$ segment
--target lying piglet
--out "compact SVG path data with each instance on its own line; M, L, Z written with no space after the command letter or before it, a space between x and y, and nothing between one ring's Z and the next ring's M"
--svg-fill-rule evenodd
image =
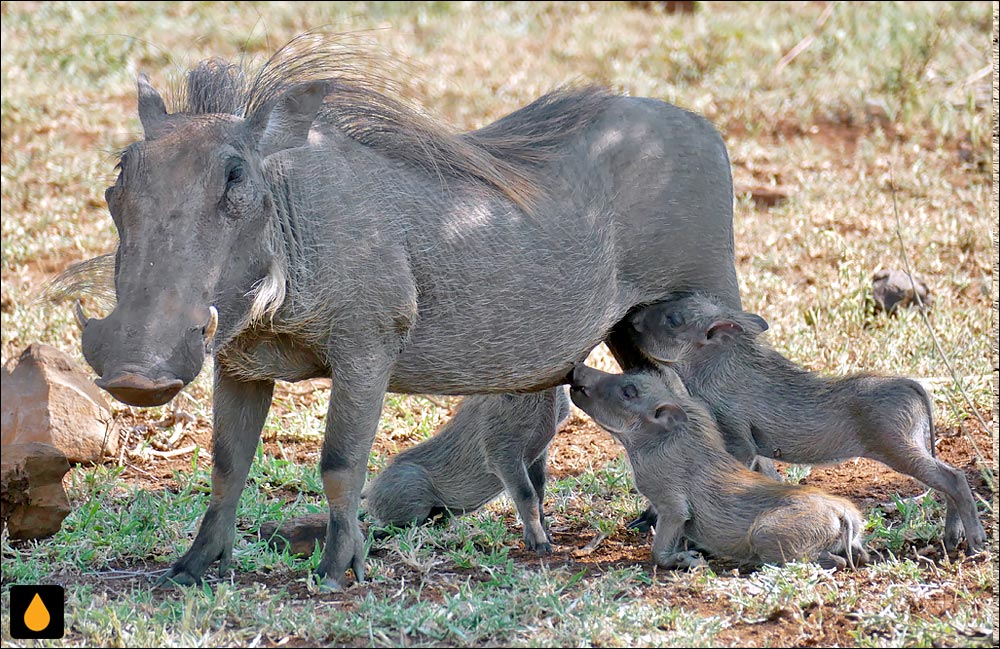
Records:
M432 438L402 452L366 486L362 494L365 509L378 523L402 526L414 522L422 522L441 513L467 513L477 510L506 490L516 506L524 528L524 541L527 548L542 554L552 552L544 521L543 506L547 449L559 426L569 415L569 406L564 387L520 395L504 395L503 400L487 395L466 397L452 419Z

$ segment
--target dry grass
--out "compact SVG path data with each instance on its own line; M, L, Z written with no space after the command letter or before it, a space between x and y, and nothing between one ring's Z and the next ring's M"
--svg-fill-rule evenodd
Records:
M113 249L116 237L101 194L113 175L110 153L137 135L134 75L145 70L161 87L204 56L263 56L301 31L322 27L356 32L400 63L389 70L406 98L460 130L480 127L567 80L599 81L628 94L662 98L707 115L727 137L737 185L783 190L788 200L768 207L741 195L736 212L737 263L746 305L769 320L773 343L811 369L832 373L867 370L937 379L948 374L916 312L876 318L865 305L874 271L901 265L889 178L894 176L904 239L915 271L929 284L936 300L930 319L974 401L970 410L946 380L936 382L935 401L945 457L965 469L982 498L993 500L967 439L971 436L990 454L989 437L972 416L991 417L992 284L989 75L990 3L839 3L811 46L777 74L778 60L812 30L823 3L706 3L693 15L670 16L622 3L2 3L2 356L5 363L30 342L47 342L79 357L79 340L68 306L37 302L40 286L69 263ZM160 569L187 546L205 502L207 461L127 462L124 469L74 469L74 512L61 533L47 542L15 547L3 538L3 586L36 580L68 584L72 616L65 644L190 645L309 643L465 645L832 644L869 646L989 644L996 625L996 605L990 602L992 566L986 560L952 562L925 549L941 532L941 507L890 506L892 494L914 495L914 485L863 464L811 471L808 480L858 499L870 513L870 541L887 559L854 575L829 575L801 565L736 577L714 564L715 573L666 575L649 569L649 541L622 530L640 504L614 445L578 417L558 438L551 464L557 477L549 499L557 541L567 550L545 564L518 550L519 529L506 500L440 529L406 531L372 552L373 583L335 596L315 594L306 577L316 560L284 558L247 539L240 542L234 579L179 594L152 593L142 571ZM282 388L265 432L266 442L240 512L241 529L254 530L261 520L318 510L322 501L314 470L325 392ZM421 396L392 396L387 405L371 467L378 468L389 454L430 434L449 413ZM198 417L187 441L207 442L210 390L205 371L178 406ZM169 407L145 411L115 406L133 427L167 418ZM591 557L574 555L599 529L609 537Z

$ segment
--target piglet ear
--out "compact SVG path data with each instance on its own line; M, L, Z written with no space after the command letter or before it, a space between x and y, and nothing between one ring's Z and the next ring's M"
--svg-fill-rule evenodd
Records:
M264 157L282 150L306 145L309 131L330 88L330 82L321 80L298 84L285 91L280 97L261 108L248 119L252 137L256 140L258 152Z
M139 74L137 79L138 113L144 132L145 140L155 140L162 132L167 123L168 116L164 102L160 95L153 87L145 74Z
M687 416L682 407L676 403L666 402L662 402L656 406L653 419L665 429L670 429L687 421Z
M732 339L744 332L744 327L738 323L732 320L716 320L706 329L705 336L706 341L711 342L721 342Z
M656 364L656 370L660 378L670 391L685 396L690 396L690 394L677 372L666 365L662 364Z
M766 320L762 317L756 314L748 313L746 315L750 325L749 329L753 335L758 335L768 330L769 326Z
M628 317L629 323L634 331L638 333L644 332L645 328L645 311L639 311Z

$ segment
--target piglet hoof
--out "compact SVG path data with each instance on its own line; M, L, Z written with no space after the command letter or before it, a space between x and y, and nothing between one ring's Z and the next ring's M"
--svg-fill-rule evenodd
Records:
M657 560L657 564L664 568L670 569L687 570L691 571L709 567L708 563L698 551L685 551L683 552L677 552Z
M971 556L978 555L987 549L986 536L985 531L981 523L977 519L975 529L971 530L965 529L966 545L966 555Z
M527 550L532 551L541 556L552 554L552 546L548 541L542 542L531 542L525 539L525 545Z
M817 561L822 568L827 570L831 569L836 570L842 570L848 568L848 562L844 557L828 552L824 552L819 556Z
M657 520L657 515L654 509L650 506L638 517L627 524L625 528L635 530L641 533L648 533L655 527Z

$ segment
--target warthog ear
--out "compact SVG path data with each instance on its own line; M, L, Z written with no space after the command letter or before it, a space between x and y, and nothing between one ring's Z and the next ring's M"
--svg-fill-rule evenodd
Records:
M665 430L669 430L687 421L688 417L681 406L675 403L667 402L662 402L656 406L653 417L656 422L662 426Z
M678 394L689 396L689 392L677 372L669 367L657 363L656 370L663 383L672 391Z
M723 342L734 338L745 331L742 325L732 320L715 320L705 331L705 340L710 343Z
M754 336L758 335L768 330L769 326L764 318L756 314L750 313L746 313L747 324L750 326L746 327Z
M313 81L299 84L292 87L275 100L257 111L249 120L249 126L252 136L257 143L258 152L264 157L282 150L305 145L312 124L330 87L329 81Z
M148 77L140 72L137 79L138 99L138 114L143 127L145 139L152 140L159 136L167 122L168 114L163 99L150 83Z

